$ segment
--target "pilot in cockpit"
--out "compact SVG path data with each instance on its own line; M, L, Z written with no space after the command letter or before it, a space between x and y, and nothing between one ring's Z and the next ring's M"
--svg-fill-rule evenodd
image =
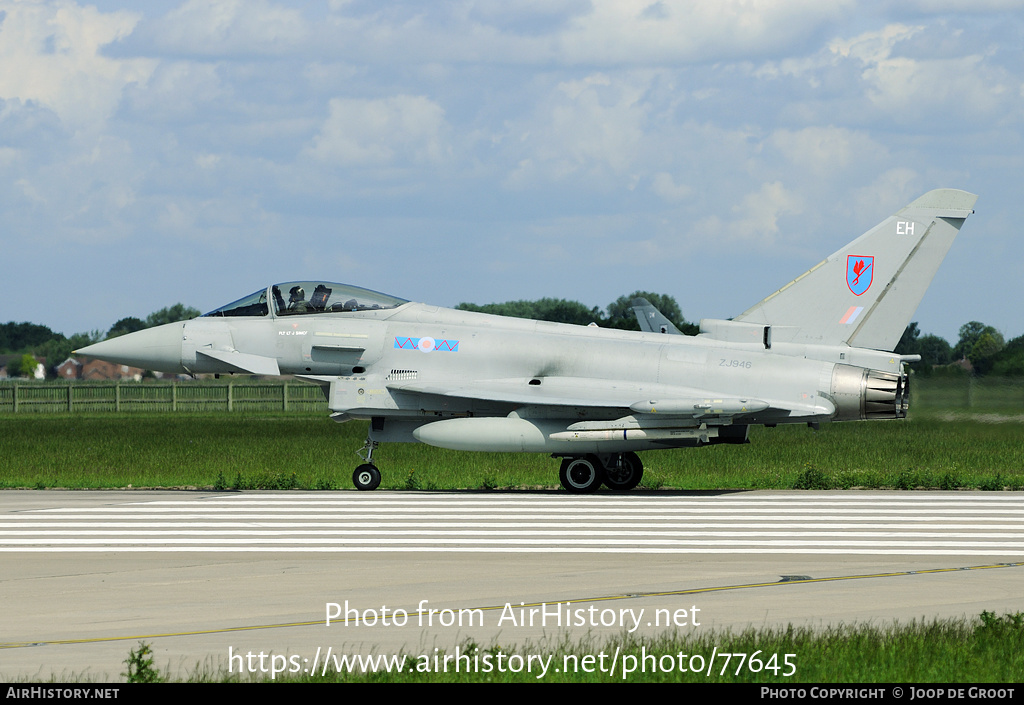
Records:
M305 313L309 311L309 305L305 299L305 291L301 286L295 285L290 290L288 309L288 313Z

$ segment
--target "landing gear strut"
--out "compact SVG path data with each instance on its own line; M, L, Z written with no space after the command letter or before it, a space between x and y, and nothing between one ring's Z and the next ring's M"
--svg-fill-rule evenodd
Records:
M372 464L372 455L374 450L378 447L379 443L368 438L365 444L357 453L365 462L357 467L353 474L353 483L357 489L366 491L375 490L379 485L381 481L381 474L378 468Z
M643 475L643 465L638 455L634 451L603 455L591 455L563 458L559 475L562 486L569 492L579 494L593 493L603 484L611 490L618 492L631 490L641 482Z

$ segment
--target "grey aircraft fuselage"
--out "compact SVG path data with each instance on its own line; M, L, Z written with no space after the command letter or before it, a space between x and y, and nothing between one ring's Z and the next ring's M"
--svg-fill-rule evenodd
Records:
M616 490L630 489L640 481L643 467L635 451L724 443L744 443L749 425L905 417L909 399L905 358L891 351L977 198L960 190L939 189L921 197L734 320L702 320L700 335L628 331L510 318L414 303L359 288L320 280L273 285L197 319L157 327L92 345L79 353L148 369L181 374L291 374L322 385L335 420L368 419L370 432L353 480L360 489L374 489L381 479L371 455L379 442L418 442L460 450L544 452L563 458L559 478L569 492L592 492L602 484ZM645 302L647 315L664 318Z
M621 419L623 406L657 420L658 408L671 409L670 423L696 427L703 416L716 415L715 399L765 400L771 406L744 416L748 424L831 421L838 405L817 390L832 390L836 366L857 366L899 375L901 358L893 353L809 344L776 343L766 350L759 325L755 342L727 342L708 338L645 333L527 320L408 303L392 310L272 317L256 320L233 319L230 324L197 319L180 325L183 341L181 366L170 371L191 373L250 373L242 364L231 364L231 349L276 361L279 371L329 385L329 407L336 413L363 420L382 415L427 423L449 416L505 417L514 410L522 417L571 421ZM467 438L465 449L549 451L576 449L573 440L528 447L481 445ZM210 328L220 328L222 357L215 359L200 353L210 342ZM843 418L860 418L859 407L842 406ZM638 450L654 446L641 441L618 450ZM688 404L686 420L679 418L679 403ZM387 441L415 440L388 434ZM693 408L708 403L712 408Z

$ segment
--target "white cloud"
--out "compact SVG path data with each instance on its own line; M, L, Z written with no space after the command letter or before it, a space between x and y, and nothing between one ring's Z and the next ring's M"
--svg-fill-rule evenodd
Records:
M574 63L663 63L714 61L737 56L751 57L763 53L773 53L804 40L824 23L838 20L853 4L851 0L824 3L813 0L707 0L700 2L681 0L627 0L594 3L592 12L576 16L559 41L563 58Z
M780 129L773 132L767 142L785 159L804 172L812 174L817 178L841 176L846 170L859 163L874 163L881 162L888 158L887 150L864 132L833 126L812 126L798 130Z
M204 55L217 55L242 53L259 55L276 54L300 48L308 36L308 28L300 11L274 4L266 0L190 0L168 13L154 30L162 47Z
M116 110L125 87L133 83L144 83L153 71L156 62L148 59L116 59L102 55L103 48L129 35L140 19L138 14L122 11L102 13L92 6L81 7L72 2L0 1L3 22L0 26L0 97L38 103L55 112L65 124L76 128L86 126L95 127L103 123Z
M932 116L937 110L950 112L958 116L983 113L991 113L1000 108L1004 97L1009 94L1009 88L998 74L987 67L980 56L967 56L956 59L921 61L903 57L895 57L879 62L865 71L864 76L870 86L867 94L874 104L902 122L915 121Z
M399 95L384 99L334 98L329 103L330 113L309 151L316 159L331 162L339 166L385 166L403 163L440 163L449 156L451 149L446 134L449 130L442 107L424 96Z
M781 282L768 275L798 262L807 264L932 187L956 186L983 194L978 216L1012 224L1014 185L1023 161L1020 137L1024 95L1020 13L987 14L1008 6L1001 0L920 0L917 5L809 0L525 0L334 0L323 4L288 0L173 0L161 3L82 0L0 0L0 205L5 221L0 241L51 237L78 248L61 274L87 290L97 269L128 271L140 252L193 258L183 270L199 272L207 249L174 245L208 240L240 261L229 273L208 265L224 299L253 290L252 277L297 278L307 266L364 267L362 283L437 302L558 294L599 304L623 293L635 275L707 299L694 309L734 314ZM1009 224L973 242L985 279L1021 260ZM383 265L346 260L352 241L337 232L380 233L411 246ZM447 274L428 290L398 290L439 250ZM70 330L109 325L113 320L81 321L79 311L67 311ZM681 279L679 264L700 253L700 271ZM15 278L40 266L26 258L8 267ZM727 267L738 285L723 294L718 280ZM180 296L181 278L167 276L169 302ZM495 277L483 262L495 260L510 276ZM298 232L307 245L279 254ZM58 311L44 306L34 318L46 323ZM741 263L733 256L738 246L755 253ZM565 269L567 251L586 265ZM139 15L105 8L131 6Z
M938 13L957 12L965 12L975 14L982 12L999 12L1017 10L1024 8L1024 0L915 0L912 4L922 11Z
M652 191L661 198L668 202L678 202L688 199L692 194L692 188L685 184L676 184L672 175L666 172L659 172L654 175L652 182Z
M275 215L267 212L256 196L249 194L217 194L207 198L190 198L186 195L177 195L161 199L157 202L150 204L150 238L160 237L172 245L189 244L198 242L221 251L237 249L239 242L244 241L246 247L261 249L278 245L282 241L278 232L279 224ZM295 242L294 234L290 234L285 242Z
M823 26L843 19L855 5L855 0L648 0L530 2L526 4L480 0L465 2L332 3L331 28L340 33L334 49L383 61L437 60L480 61L530 65L636 66L689 64L776 54L813 39Z
M133 150L131 142L104 134L85 144L78 144L74 150L66 153L64 159L33 169L20 180L24 195L32 203L37 215L37 222L49 221L51 227L65 229L70 238L83 242L112 242L124 237L131 231L130 210L137 200L137 191L141 175L133 165Z
M709 216L695 225L695 232L700 236L711 238L716 242L744 242L759 246L769 246L777 243L779 231L778 219L784 215L798 215L803 212L803 203L799 195L786 189L779 181L765 183L756 191L749 193L732 209L737 217L732 220L724 220L716 215Z
M854 191L851 199L861 213L873 214L882 213L893 213L897 210L922 194L927 190L918 172L908 167L898 166L885 171L867 185ZM942 187L950 184L941 184Z
M204 170L209 170L214 169L221 163L222 159L221 155L209 154L198 154L194 159L196 166Z
M948 116L963 117L991 114L1004 108L1006 99L1014 95L1021 84L1020 77L1011 77L1002 69L989 63L984 56L977 54L939 58L920 58L896 54L896 48L924 30L923 26L912 27L899 24L890 24L881 29L864 33L852 38L832 41L830 49L835 56L859 62L863 67L861 75L866 96L879 109L898 122L918 122L935 119L948 120Z
M210 109L217 101L229 99L229 89L223 85L215 64L192 61L162 61L154 70L144 89L129 91L128 104L151 120L159 121L180 120L195 120L201 111Z
M889 58L893 48L898 42L908 39L923 30L924 26L909 26L901 24L889 24L879 30L874 30L866 32L851 38L837 38L829 44L830 51L835 55L846 58L855 58L866 64L876 64Z
M485 24L501 28L506 31L522 35L542 35L562 30L574 16L584 15L591 11L592 3L588 0L517 0L513 3L506 0L473 0L467 7L467 16Z
M562 81L550 92L533 115L511 126L513 142L520 156L517 166L507 179L506 184L514 188L522 188L538 182L583 178L607 183L608 177L615 177L616 184L623 175L630 181L629 172L635 165L642 151L649 106L642 100L649 78L621 76L614 81L603 73L596 73L579 80Z

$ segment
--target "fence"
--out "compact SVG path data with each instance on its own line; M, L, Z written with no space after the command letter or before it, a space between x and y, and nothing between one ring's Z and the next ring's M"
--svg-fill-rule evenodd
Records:
M319 386L296 382L242 382L212 383L208 382L136 383L127 382L115 383L33 383L22 381L0 384L0 414L7 413L198 412L241 412L275 411L288 412L327 411L327 402Z
M1024 378L998 376L976 377L966 375L953 377L937 375L933 377L914 376L911 380L911 414L915 410L935 412L944 411L966 411L1011 414L1024 414Z
M282 381L237 382L107 383L74 382L66 383L38 383L19 381L0 383L0 413L135 412L160 412L231 411L328 412L327 403L319 386L300 382ZM1024 379L1003 377L915 377L911 381L911 411L965 411L1024 414Z

